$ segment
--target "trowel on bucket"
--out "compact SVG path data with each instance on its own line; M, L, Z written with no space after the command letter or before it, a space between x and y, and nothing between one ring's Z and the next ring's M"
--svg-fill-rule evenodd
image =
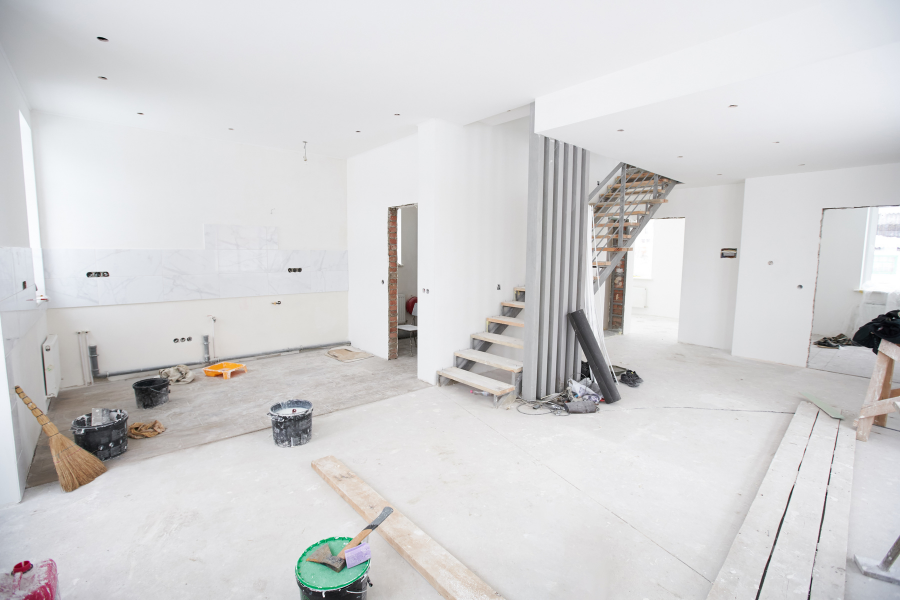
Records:
M310 562L316 562L327 566L336 572L343 570L346 565L345 555L346 551L357 546L383 522L394 510L390 507L385 507L381 513L346 545L337 556L333 555L328 544L324 543L311 554L306 560Z

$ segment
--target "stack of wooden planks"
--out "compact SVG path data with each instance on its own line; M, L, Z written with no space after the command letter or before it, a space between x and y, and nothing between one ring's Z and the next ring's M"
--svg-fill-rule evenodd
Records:
M844 592L848 527L856 432L846 421L834 419L807 402L802 402L796 411L738 534L708 595L708 600L769 600L787 598L819 600L843 598Z

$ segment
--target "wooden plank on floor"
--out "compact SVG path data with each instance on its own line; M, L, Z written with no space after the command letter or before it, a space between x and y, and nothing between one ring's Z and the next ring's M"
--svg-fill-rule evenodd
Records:
M808 599L813 567L836 440L839 422L821 414L816 421L805 452L775 546L765 574L759 600Z
M784 515L812 429L819 411L813 404L803 401L798 407L778 448L754 500L707 597L710 600L756 600L758 587L766 568L780 523Z
M376 531L434 587L447 600L502 600L503 597L396 509L392 514ZM328 456L311 462L313 469L367 522L373 520L389 503L338 459Z
M824 513L814 565L810 600L834 600L844 598L851 494L855 453L855 431L849 422L844 421L839 428L832 464Z

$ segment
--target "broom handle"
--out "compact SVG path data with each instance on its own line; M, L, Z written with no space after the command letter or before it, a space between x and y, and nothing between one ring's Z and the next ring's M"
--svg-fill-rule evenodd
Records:
M49 437L60 433L58 429L54 424L50 422L48 417L44 414L42 410L36 406L32 400L26 395L20 386L16 386L15 390L17 394L31 411L38 421L44 431Z

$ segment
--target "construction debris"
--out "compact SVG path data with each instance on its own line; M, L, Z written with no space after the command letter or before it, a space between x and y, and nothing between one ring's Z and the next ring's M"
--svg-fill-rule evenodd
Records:
M176 384L187 384L194 381L195 377L193 372L185 365L179 365L166 369L161 369L159 372L159 377L168 379L169 383Z

